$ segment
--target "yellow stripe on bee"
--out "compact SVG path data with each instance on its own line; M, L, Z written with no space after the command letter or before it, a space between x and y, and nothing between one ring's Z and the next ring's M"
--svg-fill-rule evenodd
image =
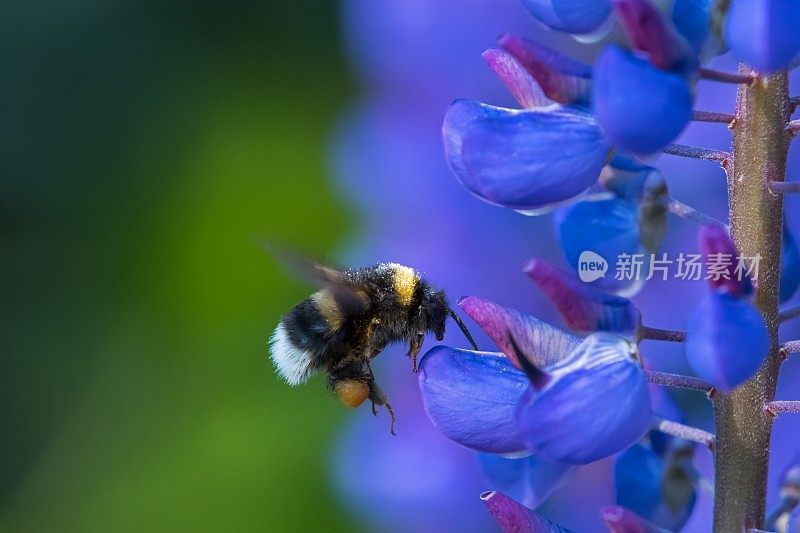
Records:
M394 274L394 289L400 305L406 306L411 304L418 280L416 272L411 268L397 264L391 264Z
M326 288L313 294L311 297L315 304L318 310L325 320L328 326L332 330L337 330L341 327L343 320L343 316L331 293Z

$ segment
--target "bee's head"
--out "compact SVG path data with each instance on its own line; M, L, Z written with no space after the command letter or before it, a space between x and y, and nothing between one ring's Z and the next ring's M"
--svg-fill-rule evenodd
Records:
M426 316L427 328L434 333L435 337L439 341L443 340L447 318L450 312L450 308L444 291L435 289L429 286L425 288L421 305Z

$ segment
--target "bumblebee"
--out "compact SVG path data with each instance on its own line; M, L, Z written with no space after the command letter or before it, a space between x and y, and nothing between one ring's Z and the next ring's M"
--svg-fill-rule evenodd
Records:
M376 383L370 363L388 344L399 342L408 343L413 372L417 371L417 358L427 332L432 332L437 340L442 341L448 317L452 317L476 350L475 342L463 322L450 308L445 293L424 280L414 269L395 263L384 263L365 268L342 271L292 256L290 265L321 288L282 317L270 340L270 356L279 375L290 385L295 386L306 382L317 371L324 370L327 374L328 387L344 405L354 408L370 399L373 413L377 414L376 406L386 407L391 419L390 433L394 434L395 416L387 397Z

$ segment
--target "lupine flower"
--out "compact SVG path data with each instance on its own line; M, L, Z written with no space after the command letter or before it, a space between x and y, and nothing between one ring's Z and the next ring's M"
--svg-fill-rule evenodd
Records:
M650 427L652 417L645 373L635 358L635 347L624 339L607 333L596 333L586 338L583 343L558 364L545 370L550 379L540 388L534 382L519 406L518 420L521 436L530 449L548 460L577 464L585 464L607 457L624 449L640 438Z
M442 130L446 157L453 172L468 190L488 202L532 214L540 214L579 196L594 184L607 160L611 147L636 153L648 153L658 150L676 137L691 117L692 94L688 83L697 64L694 52L670 23L645 0L616 0L615 5L635 47L648 55L649 62L613 46L606 49L595 66L593 75L587 66L540 45L506 34L499 40L503 50L491 49L483 54L487 62L525 109L514 110L463 100L456 101L446 113ZM595 118L587 107L592 87Z
M746 298L753 289L748 277L735 272L737 254L735 246L724 229L716 226L706 226L700 232L701 244L707 259L718 254L729 263L728 269L719 277L708 279L712 292L691 319L686 335L686 353L688 361L698 376L727 392L751 378L760 367L767 354L769 342L766 326L760 312Z
M666 18L646 0L615 0L614 5L634 49L646 55L648 59L642 59L614 45L608 46L600 55L594 67L594 108L606 136L613 145L621 150L639 154L646 154L658 151L675 138L690 120L693 98L690 83L698 63L696 53Z
M505 355L475 352L440 346L427 352L420 363L419 382L426 409L434 424L447 436L470 448L501 454L532 452L551 462L585 464L610 456L638 440L650 428L651 416L646 377L638 361L634 345L620 337L607 333L594 333L575 346L570 336L536 319L512 310L498 311L499 305L474 299L461 301L462 308L492 336L498 329L498 323L507 322L509 333L524 323L530 330L518 340L509 334L500 339L501 344L511 343L515 362L526 370L520 372ZM557 361L549 366L540 366L545 361Z
M583 105L588 101L590 71L588 67L544 47L506 34L500 40L503 49L491 49L484 52L484 59L525 109L521 111L491 106L472 101L458 100L451 106L445 117L442 129L446 156L451 169L465 187L485 201L532 214L544 213L580 195L594 184L608 158L610 148L603 139L596 121Z
M728 49L723 37L723 27L719 20L718 14L714 12L715 0L675 0L672 7L672 22L684 38L691 44L695 51L703 61L709 60Z
M599 331L617 333L628 338L638 338L641 321L640 312L632 302L626 298L610 294L577 280L575 276L557 268L545 261L538 259L531 259L524 264L523 270L538 286L553 303L561 314L568 328L575 332L586 334Z
M571 531L543 517L500 492L491 491L481 494L481 498L490 512L497 521L503 533L571 533Z
M443 132L446 155L451 168L467 189L488 202L518 210L533 213L544 212L581 194L595 182L607 158L609 147L604 141L596 121L591 115L576 108L549 108L525 110L512 110L460 99L452 105L445 116Z
M800 25L800 4L794 0L732 0L728 12L725 31L726 39L736 57L761 73L769 74L787 67L800 53L800 34L797 30Z
M606 194L598 194L561 209L556 220L559 239L568 264L577 269L582 253L588 250L596 253L613 265L620 257L638 255L644 258L642 268L645 273L648 267L650 254L656 251L663 240L666 228L667 213L665 200L667 193L666 183L660 173L652 167L626 165L616 167L613 161L600 178L608 190ZM617 279L613 276L604 276L591 283L605 289L627 296L634 294L643 286L645 276Z
M616 462L615 473L617 496L617 503L651 522L655 525L673 531L680 530L689 518L696 502L696 493L694 487L695 472L691 463L694 450L693 443L679 439L670 438L665 449L659 453L648 441L632 446L620 455Z

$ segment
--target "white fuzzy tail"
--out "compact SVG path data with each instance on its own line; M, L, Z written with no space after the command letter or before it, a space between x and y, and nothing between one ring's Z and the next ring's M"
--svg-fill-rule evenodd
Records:
M304 383L310 378L314 371L312 367L312 357L310 353L299 348L293 344L283 323L279 323L270 339L270 357L277 371L285 380L290 385L295 386Z

